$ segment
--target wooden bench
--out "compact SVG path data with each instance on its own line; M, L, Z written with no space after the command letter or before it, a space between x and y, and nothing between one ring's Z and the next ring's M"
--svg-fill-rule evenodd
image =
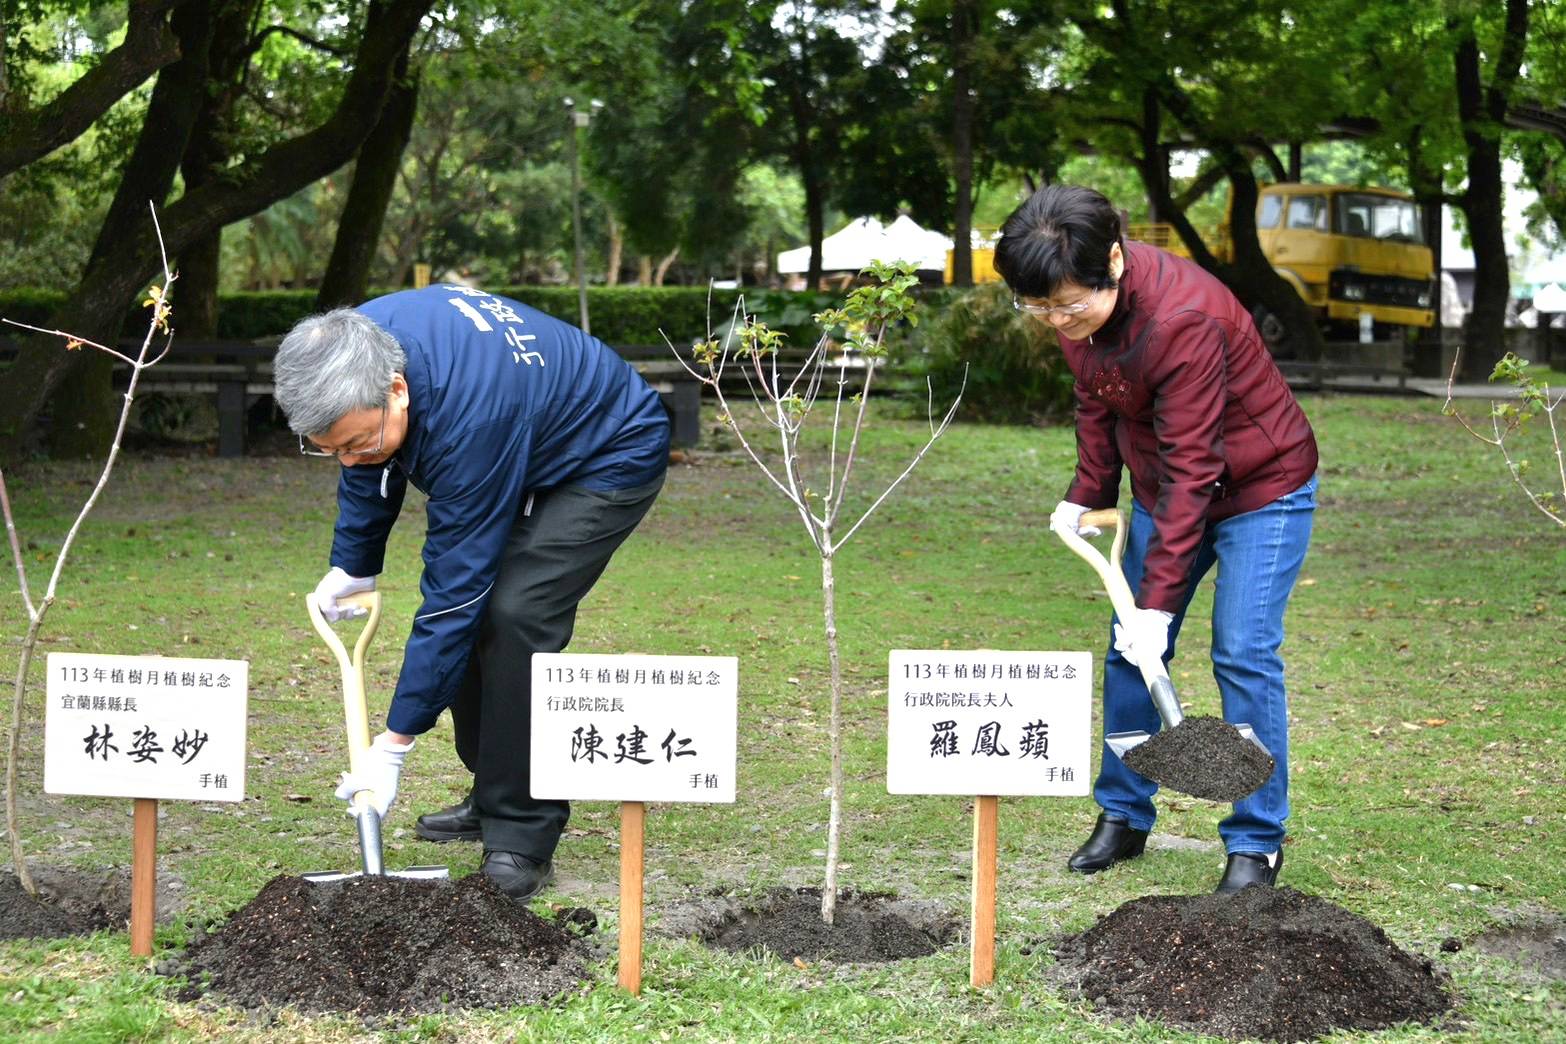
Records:
M218 454L223 457L244 456L247 411L260 397L273 395L272 362L278 338L249 341L179 341L174 356L144 371L137 387L147 393L216 395L219 433ZM671 420L671 443L678 447L695 446L700 436L700 386L665 349L662 359L643 354L640 348L617 349L658 394ZM115 364L116 387L123 389L128 381L129 366ZM140 341L122 341L122 350L137 351ZM187 361L196 356L210 361Z
M1408 372L1404 369L1390 369L1381 365L1328 360L1309 361L1293 360L1278 360L1277 365L1288 383L1293 387L1316 391L1324 388L1328 380L1335 378L1364 378L1378 385L1384 380L1402 390L1407 388Z

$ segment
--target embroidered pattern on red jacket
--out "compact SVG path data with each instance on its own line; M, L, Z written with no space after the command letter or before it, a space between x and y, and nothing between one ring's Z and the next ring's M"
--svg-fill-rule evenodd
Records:
M1106 370L1100 370L1095 373L1090 384L1090 389L1093 395L1121 412L1129 412L1131 404L1131 386L1118 365L1113 365Z

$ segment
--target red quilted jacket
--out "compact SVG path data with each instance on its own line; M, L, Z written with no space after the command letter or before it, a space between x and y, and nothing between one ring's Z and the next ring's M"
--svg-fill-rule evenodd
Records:
M1092 508L1116 506L1122 462L1130 469L1132 496L1152 514L1157 530L1147 550L1138 606L1178 612L1186 594L1189 572L1207 524L1258 508L1302 486L1316 471L1318 456L1313 431L1240 302L1213 276L1194 263L1145 244L1125 242L1126 262L1114 309L1108 322L1087 340L1059 339L1076 382L1078 467L1065 499Z

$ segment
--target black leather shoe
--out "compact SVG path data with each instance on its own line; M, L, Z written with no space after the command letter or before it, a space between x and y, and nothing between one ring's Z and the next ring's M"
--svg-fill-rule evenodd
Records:
M463 841L477 841L481 839L481 828L480 817L475 806L471 789L469 794L459 803L419 817L416 822L415 833L420 838L436 842Z
M1148 832L1131 828L1127 819L1103 813L1098 816L1094 829L1089 838L1068 860L1068 869L1083 873L1092 873L1109 868L1119 862L1140 856L1143 852Z
M1250 885L1274 887L1283 863L1283 853L1281 847L1276 854L1276 863L1270 866L1267 855L1258 853L1232 853L1228 855L1225 871L1215 890L1219 894L1235 893Z
M526 901L539 894L553 878L552 862L539 863L519 853L495 850L484 853L481 871L505 894L518 901Z

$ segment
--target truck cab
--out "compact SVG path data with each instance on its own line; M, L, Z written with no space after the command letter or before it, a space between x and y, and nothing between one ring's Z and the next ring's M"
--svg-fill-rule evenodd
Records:
M1281 183L1260 188L1256 216L1259 243L1270 263L1312 309L1330 340L1355 339L1363 316L1368 316L1380 340L1395 331L1429 327L1434 324L1433 255L1424 238L1418 203L1404 193L1378 187ZM1189 253L1170 225L1130 225L1127 235L1189 257ZM1215 256L1228 263L1234 255L1228 223L1204 238ZM1260 333L1271 346L1281 340L1284 332L1279 319L1260 308L1255 316Z
M1262 188L1256 214L1259 243L1270 262L1312 308L1334 338L1357 328L1364 314L1381 327L1424 328L1433 325L1433 254L1423 240L1423 228L1417 203L1405 194L1382 188L1281 183ZM1223 236L1223 247L1231 254L1228 235Z

